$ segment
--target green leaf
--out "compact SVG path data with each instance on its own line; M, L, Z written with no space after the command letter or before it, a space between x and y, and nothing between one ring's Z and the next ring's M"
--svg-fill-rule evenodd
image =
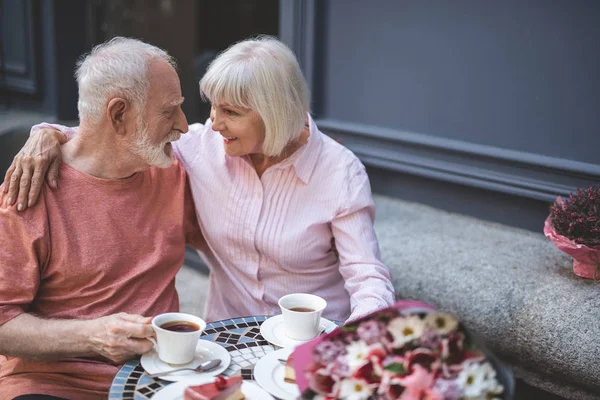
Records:
M316 392L309 388L303 393L301 398L304 400L312 400L317 394Z
M357 330L358 326L359 325L350 324L352 325L346 325L341 327L341 330L347 332L353 332Z
M392 372L398 375L402 376L407 374L407 372L403 365L404 364L396 363L392 363L394 364L387 365L384 369Z

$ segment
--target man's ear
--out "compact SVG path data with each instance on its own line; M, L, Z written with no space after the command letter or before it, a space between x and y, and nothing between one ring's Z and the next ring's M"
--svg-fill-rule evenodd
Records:
M109 101L107 108L106 115L108 120L112 127L114 132L118 134L122 135L126 134L127 128L127 123L126 114L131 110L131 106L129 102L125 99L121 98L114 98Z

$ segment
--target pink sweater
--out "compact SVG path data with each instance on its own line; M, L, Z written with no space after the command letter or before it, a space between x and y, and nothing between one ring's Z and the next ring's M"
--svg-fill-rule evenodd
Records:
M177 161L173 166L167 169L152 168L122 180L107 180L91 177L63 163L58 190L44 187L39 203L19 214L14 207L0 210L0 325L25 312L46 318L67 319L92 319L120 312L150 316L179 309L174 277L183 263L186 242L197 247L204 243L199 231L185 172ZM111 382L119 367L101 359L69 359L52 362L45 362L0 356L0 399L9 399L22 394L37 393L84 400L106 398Z

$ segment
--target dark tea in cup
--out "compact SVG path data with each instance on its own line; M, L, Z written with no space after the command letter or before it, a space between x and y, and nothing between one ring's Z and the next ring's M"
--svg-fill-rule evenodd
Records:
M319 296L307 293L293 293L284 296L279 299L278 304L282 312L283 320L284 334L290 339L298 341L308 341L318 336L322 329L321 324L321 316L328 303Z
M170 364L186 364L194 360L199 338L206 326L206 322L201 318L190 314L173 312L160 314L156 316L152 319L152 327L156 335L156 338L149 337L148 340L152 341L161 361Z
M200 330L200 327L196 324L192 322L186 321L171 321L165 323L160 326L160 328L170 331L177 332L192 332Z

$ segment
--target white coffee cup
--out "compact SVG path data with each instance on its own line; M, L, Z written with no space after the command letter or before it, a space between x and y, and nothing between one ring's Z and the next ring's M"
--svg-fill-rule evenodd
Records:
M315 295L304 293L297 293L284 296L280 298L278 303L281 309L284 321L285 331L288 337L295 340L309 340L315 338L320 332L320 321L322 313L327 306L327 302L322 298Z
M156 334L156 340L150 339L153 343L160 359L165 363L174 364L185 364L191 362L195 356L197 343L201 334L206 327L206 322L202 319L193 315L182 313L164 313L154 317L152 321L152 327ZM186 332L169 330L169 325L173 325L178 321L182 325L194 325L190 328L197 327L198 329ZM171 330L175 327L170 326Z

